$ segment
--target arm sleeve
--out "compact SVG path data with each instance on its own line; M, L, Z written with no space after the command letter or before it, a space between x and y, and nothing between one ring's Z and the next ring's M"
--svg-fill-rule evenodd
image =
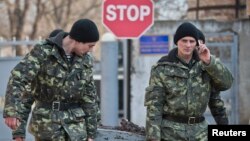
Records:
M99 108L98 102L97 102L96 85L95 87L92 71L93 73L92 68L90 72L89 70L90 80L86 85L86 91L83 97L84 102L83 107L83 109L86 114L85 120L86 122L87 132L88 138L95 138L97 130L97 116Z
M13 139L17 137L21 137L25 138L26 136L26 130L27 122L28 120L31 107L34 101L33 97L32 96L32 95L25 94L22 99L21 110L20 109L18 115L20 115L20 123L21 123L19 127L15 130L12 131L12 133Z
M221 61L213 56L211 56L211 61L209 65L202 64L202 68L207 71L210 77L211 77L211 81L212 85L217 89L215 90L223 91L228 90L232 85L233 81L233 77L231 73L226 66L223 65Z
M100 99L98 95L96 95L96 101L97 105L96 103L97 117L97 121L100 126L101 123L101 116L100 103Z
M146 89L145 99L144 104L147 108L146 123L146 139L149 140L153 139L159 141L161 140L161 125L163 108L164 102L163 98L165 91L162 83L160 77L160 73L158 73L156 69L152 69L151 72L150 80L149 85Z
M26 130L27 120L20 120L21 122L20 126L15 130L12 131L12 136L14 140L16 138L19 137L25 138L26 136Z
M228 117L226 111L226 109L224 105L224 101L222 100L220 96L220 92L214 89L212 89L212 90L209 101L208 105L210 109L212 116L213 116L216 123L216 124L221 125L228 125Z
M4 106L3 117L15 117L20 119L24 116L20 114L29 113L31 109L30 108L30 107L25 105L29 103L23 103L23 99L24 95L29 94L31 94L31 83L33 79L35 79L36 75L38 72L40 68L40 64L42 61L44 54L39 44L37 44L31 51L31 52L26 55L14 68L11 72L11 75L8 82L7 87ZM25 107L27 108L22 108Z

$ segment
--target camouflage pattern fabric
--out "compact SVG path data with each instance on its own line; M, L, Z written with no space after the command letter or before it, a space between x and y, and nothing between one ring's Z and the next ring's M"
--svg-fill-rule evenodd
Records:
M32 106L34 98L33 100L32 95L24 94L22 97L22 102L21 107L18 107L23 109L19 111L23 113L19 113L20 117L20 123L19 127L15 130L12 131L12 135L13 139L17 137L21 137L25 138L26 130L27 122L29 115L31 106Z
M95 138L97 127L97 112L99 109L97 102L96 90L93 78L93 58L87 54L82 57L75 55L72 62L68 62L64 54L65 54L61 46L63 37L65 33L61 33L52 39L51 40L47 40L36 45L21 61L11 72L11 76L8 83L3 117L16 117L23 120L27 117L31 110L31 105L34 103L41 102L52 103L54 101L59 101L65 103L78 103L79 107L73 107L63 111L54 111L50 108L47 108L35 106L32 112L31 121L29 125L29 131L35 136L42 139L47 139L49 140L55 138L65 132L67 133L72 141L77 140L84 140L88 138Z
M224 105L224 102L220 96L220 91L218 91L214 89L213 88L210 96L210 99L208 105L212 115L216 123L216 124L221 125L228 125L228 117L226 109Z
M166 61L159 61L156 65L152 67L149 85L146 89L145 100L144 104L147 108L146 127L146 136L147 140L154 139L158 141L162 139L168 139L167 135L162 128L171 128L175 134L171 137L178 139L178 132L174 128L180 128L188 132L187 128L183 128L183 126L169 126L163 127L162 123L167 121L162 118L163 114L188 117L190 116L195 117L202 116L204 113L208 104L211 91L211 84L217 88L215 89L220 91L229 89L232 86L233 78L230 72L218 59L211 55L211 61L209 65L205 65L198 60L192 59L191 63L192 67L188 67L179 61L177 57L177 50L175 47L169 54L166 58ZM205 130L204 126L200 126L201 128L193 131ZM197 123L198 126L203 124L205 123ZM190 134L186 134L188 139Z
M60 133L60 135L56 137L55 137L52 139L48 141L71 141L68 137L66 133L66 131L65 133L62 129L61 132L63 133ZM40 138L36 137L35 136L35 141L47 141L49 140L44 140Z
M190 124L184 124L167 120L163 120L162 122L161 137L162 135L161 140L168 141L207 141L207 134L208 128L207 130L208 125L206 121L202 122L203 123L188 125Z
M100 103L100 99L98 95L97 96L96 100L97 106L96 104L97 114L97 118L98 126L101 125L101 116Z
M25 120L21 120L20 124L17 129L12 131L12 135L13 139L17 137L20 137L25 138L26 133L26 129L27 121Z

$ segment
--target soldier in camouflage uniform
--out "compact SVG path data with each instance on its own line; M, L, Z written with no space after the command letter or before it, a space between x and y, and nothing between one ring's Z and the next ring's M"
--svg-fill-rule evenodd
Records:
M31 120L29 124L29 130L35 137L36 141L86 141L84 140L92 141L96 135L97 127L97 112L99 108L97 104L97 96L93 78L93 58L87 53L92 50L99 38L99 33L96 24L88 19L80 19L74 23L69 33L61 32L54 37L48 38L47 40L37 44L35 46L21 61L11 72L11 76L8 83L4 111L3 115L5 119L5 123L13 130L20 129L19 135L16 131L16 134L15 140L24 140L25 134L25 128L32 104L35 103L32 113Z
M151 141L207 141L207 128L208 124L205 120L204 113L208 104L211 92L212 85L216 90L221 91L229 89L231 87L233 80L232 74L230 72L218 59L211 55L209 50L204 43L199 45L197 29L194 25L188 22L185 22L178 27L174 36L174 42L177 46L177 48L172 49L167 56L162 57L155 66L152 67L149 85L146 89L145 100L145 106L147 107L146 128L146 140Z
M25 138L25 134L26 130L25 129L27 124L27 120L29 115L27 114L23 114L26 116L22 118L23 119L17 122L19 122L18 125L20 126L15 127L15 130L12 130L12 133L13 139L18 140L23 140ZM59 33L64 31L61 29L57 29L53 30L49 35L48 38L54 37ZM23 101L28 101L26 102L32 104L33 104L33 102L32 95L24 95L27 96L22 98ZM28 111L29 113L29 109L25 109ZM29 99L30 102L28 102ZM32 105L28 106L29 107Z
M208 106L214 119L216 123L216 124L221 125L228 125L228 117L225 106L224 107L224 102L220 96L220 91L217 91L212 85L212 88L209 101ZM205 37L203 33L198 29L197 28L199 37L198 38L200 43L205 44Z

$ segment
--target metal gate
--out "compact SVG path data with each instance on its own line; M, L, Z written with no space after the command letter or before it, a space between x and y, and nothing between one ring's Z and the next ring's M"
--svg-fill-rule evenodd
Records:
M211 33L207 34L205 33L207 47L210 49L211 53L212 54L219 58L229 69L233 75L234 79L233 85L232 86L229 90L221 92L221 96L224 101L225 106L227 110L229 120L229 124L238 124L239 122L239 112L238 107L239 109L238 102L238 37L235 33L229 32L224 32L222 33ZM215 124L215 122L210 112L209 108L207 108L205 115L207 119L210 124Z

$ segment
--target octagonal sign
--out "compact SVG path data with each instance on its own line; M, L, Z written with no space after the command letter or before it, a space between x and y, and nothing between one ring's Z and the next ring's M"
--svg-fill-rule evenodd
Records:
M152 0L104 0L102 6L102 21L106 28L110 30L117 38L138 38L152 26L154 21L154 6Z

